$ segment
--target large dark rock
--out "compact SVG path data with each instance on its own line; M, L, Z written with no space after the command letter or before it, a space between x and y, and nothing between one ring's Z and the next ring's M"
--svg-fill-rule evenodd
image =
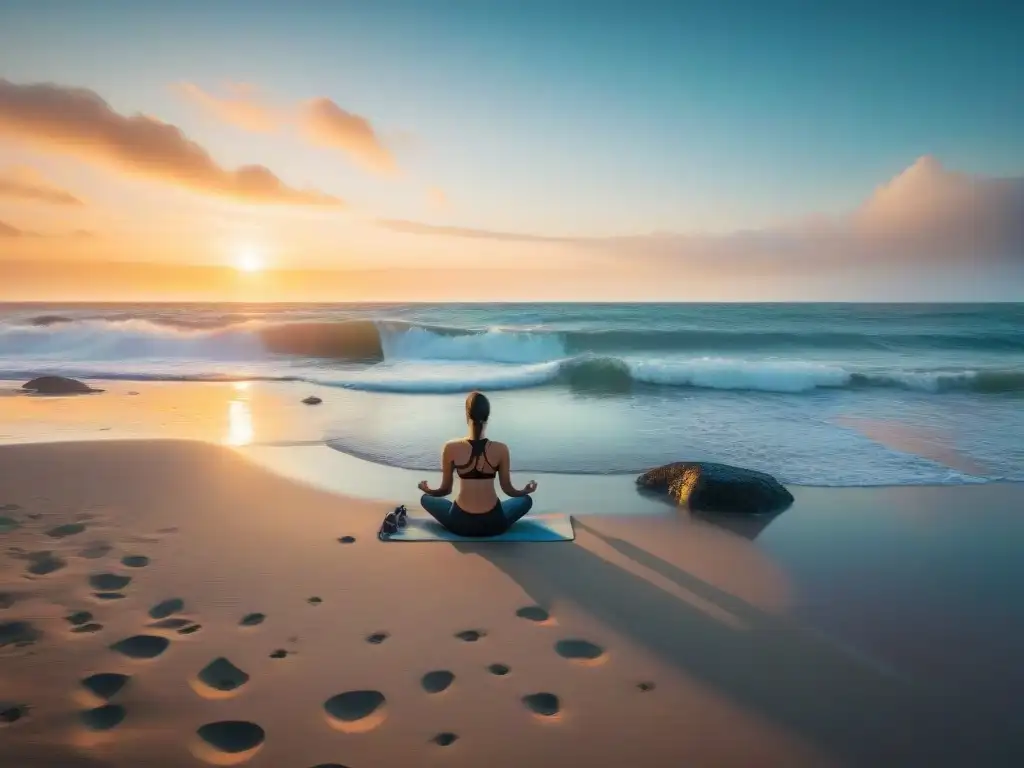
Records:
M32 318L29 322L30 325L40 327L47 327L53 325L73 322L71 318L57 315L43 315Z
M39 394L54 395L77 394L85 394L103 391L95 389L78 380L59 376L44 376L33 379L22 385L22 389L28 390Z
M722 464L698 462L678 462L650 470L637 478L636 483L642 490L666 494L675 504L699 511L741 514L765 514L778 512L791 504L794 498L777 480L768 474Z

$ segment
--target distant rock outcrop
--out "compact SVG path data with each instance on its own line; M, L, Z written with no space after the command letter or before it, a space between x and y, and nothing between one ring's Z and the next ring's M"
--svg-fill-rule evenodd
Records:
M59 376L44 376L33 379L22 385L22 389L33 392L37 394L54 395L83 394L102 392L103 390L95 389L78 380Z
M316 396L310 396L307 397L302 400L303 403L309 405L317 405L322 403L322 399Z
M47 327L53 325L73 322L74 321L70 318L58 315L43 315L32 318L29 322L30 325L38 327Z
M791 493L773 477L764 473L721 464L698 462L677 462L650 470L637 478L636 483L642 490L666 494L675 504L699 511L744 514L765 514L779 512L794 502Z

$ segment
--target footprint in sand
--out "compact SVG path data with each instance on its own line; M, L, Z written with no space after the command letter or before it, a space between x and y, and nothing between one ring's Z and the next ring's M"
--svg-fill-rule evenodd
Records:
M5 592L0 592L0 609L7 609L13 606L17 599L14 594Z
M362 733L378 727L387 718L386 700L382 692L370 690L357 690L339 694L327 700L323 705L327 715L328 723L337 730L347 733Z
M263 623L265 619L265 614L256 612L245 615L240 622L240 626L249 627L257 626Z
M0 623L0 647L11 645L15 647L25 647L33 644L42 637L42 632L26 621L15 621L11 622Z
M162 636L152 635L136 635L117 642L110 646L110 649L129 658L143 660L156 658L165 652L171 642Z
M97 599L103 601L110 601L123 599L127 596L120 592L97 592L92 595Z
M636 686L639 691L643 692L647 692L651 691L655 689L655 683L649 681L645 681L637 684Z
M427 693L434 694L440 693L448 689L454 681L455 676L452 672L445 670L439 670L426 673L421 680L421 684L423 688Z
M445 747L452 745L459 738L456 734L449 732L442 732L433 737L432 742L440 746Z
M27 717L30 711L30 707L24 704L12 705L5 702L0 704L0 725L5 726L15 723Z
M275 659L281 659L285 658L292 653L295 653L284 649L277 649L270 653L270 658Z
M184 601L178 598L172 598L163 601L153 606L148 612L150 617L154 619L163 619L180 612L184 609Z
M338 538L338 542L344 544L348 544L355 543L356 540L354 536L343 536Z
M89 578L89 583L94 589L105 592L111 592L121 590L131 582L132 577L111 573L92 574Z
M541 718L553 718L558 716L560 712L560 703L558 697L552 693L542 692L527 695L522 698L524 705L537 716Z
M518 617L539 623L543 623L549 621L550 617L548 611L538 606L527 606L515 611Z
M129 555L122 557L121 562L124 566L132 568L140 568L148 566L151 560L148 557L141 555Z
M67 562L61 558L54 555L51 551L30 552L28 556L29 564L25 570L30 574L40 576L50 574L67 566Z
M105 557L112 549L111 545L101 542L96 542L87 546L77 554L81 557L88 559L99 559Z
M576 663L588 666L594 666L604 663L607 659L604 649L588 641L576 639L559 640L555 645L555 651L559 656Z
M65 620L69 623L76 626L82 625L93 620L93 614L88 611L78 611L72 613L65 617Z
M261 748L265 740L265 732L258 724L247 721L220 721L203 725L196 732L200 742L196 752L200 758L218 765L232 765L247 761Z
M211 662L198 673L197 678L193 686L197 693L207 698L226 698L234 695L251 679L248 674L223 657L219 657Z
M313 596L309 598L308 597L307 602L312 605L318 605L322 603L322 599L317 596Z
M510 673L510 669L507 665L496 663L497 664L492 664L488 667L488 671L492 674L496 676L504 676Z
M0 516L0 533L8 533L19 528L21 524L15 519L8 516Z
M385 632L379 632L367 636L366 641L371 644L377 645L381 644L389 637L389 633Z
M9 503L7 504L0 505L0 512L9 512L18 511L22 508L19 504Z
M46 535L52 538L59 539L79 534L86 530L86 525L79 523L72 523L57 526L47 531Z
M124 720L127 713L123 706L115 704L108 704L81 712L79 716L81 722L87 729L95 731L107 731L116 727Z
M178 634L183 635L190 635L196 633L202 629L202 625L196 623L177 630Z
M455 637L465 642L475 642L486 636L486 632L482 630L467 630L456 633Z
M116 673L97 673L80 680L81 685L92 694L102 700L108 701L123 689L131 678L127 675Z
M157 533L162 534L173 534L178 532L180 528L174 527L168 527L164 528L158 529Z

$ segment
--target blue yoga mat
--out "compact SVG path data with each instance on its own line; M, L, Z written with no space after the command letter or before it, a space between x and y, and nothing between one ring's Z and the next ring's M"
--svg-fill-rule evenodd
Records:
M431 518L409 516L407 526L381 540L388 542L465 542L485 543L508 542L540 542L573 541L575 537L571 517L564 514L544 514L542 515L531 515L517 522L506 532L498 536L482 538L472 537L463 537L452 533Z

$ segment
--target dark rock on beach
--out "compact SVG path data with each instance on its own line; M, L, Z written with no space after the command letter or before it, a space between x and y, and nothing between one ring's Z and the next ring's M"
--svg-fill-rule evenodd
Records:
M666 494L675 504L699 511L741 514L765 514L779 512L794 501L789 491L771 475L751 470L721 464L698 462L677 462L653 469L639 476L635 482L641 490Z
M53 395L86 394L103 391L91 387L83 382L74 379L58 376L44 376L33 379L22 385L22 389L31 391L37 394Z
M302 400L303 403L309 405L317 405L322 403L322 399L316 396L308 396Z

